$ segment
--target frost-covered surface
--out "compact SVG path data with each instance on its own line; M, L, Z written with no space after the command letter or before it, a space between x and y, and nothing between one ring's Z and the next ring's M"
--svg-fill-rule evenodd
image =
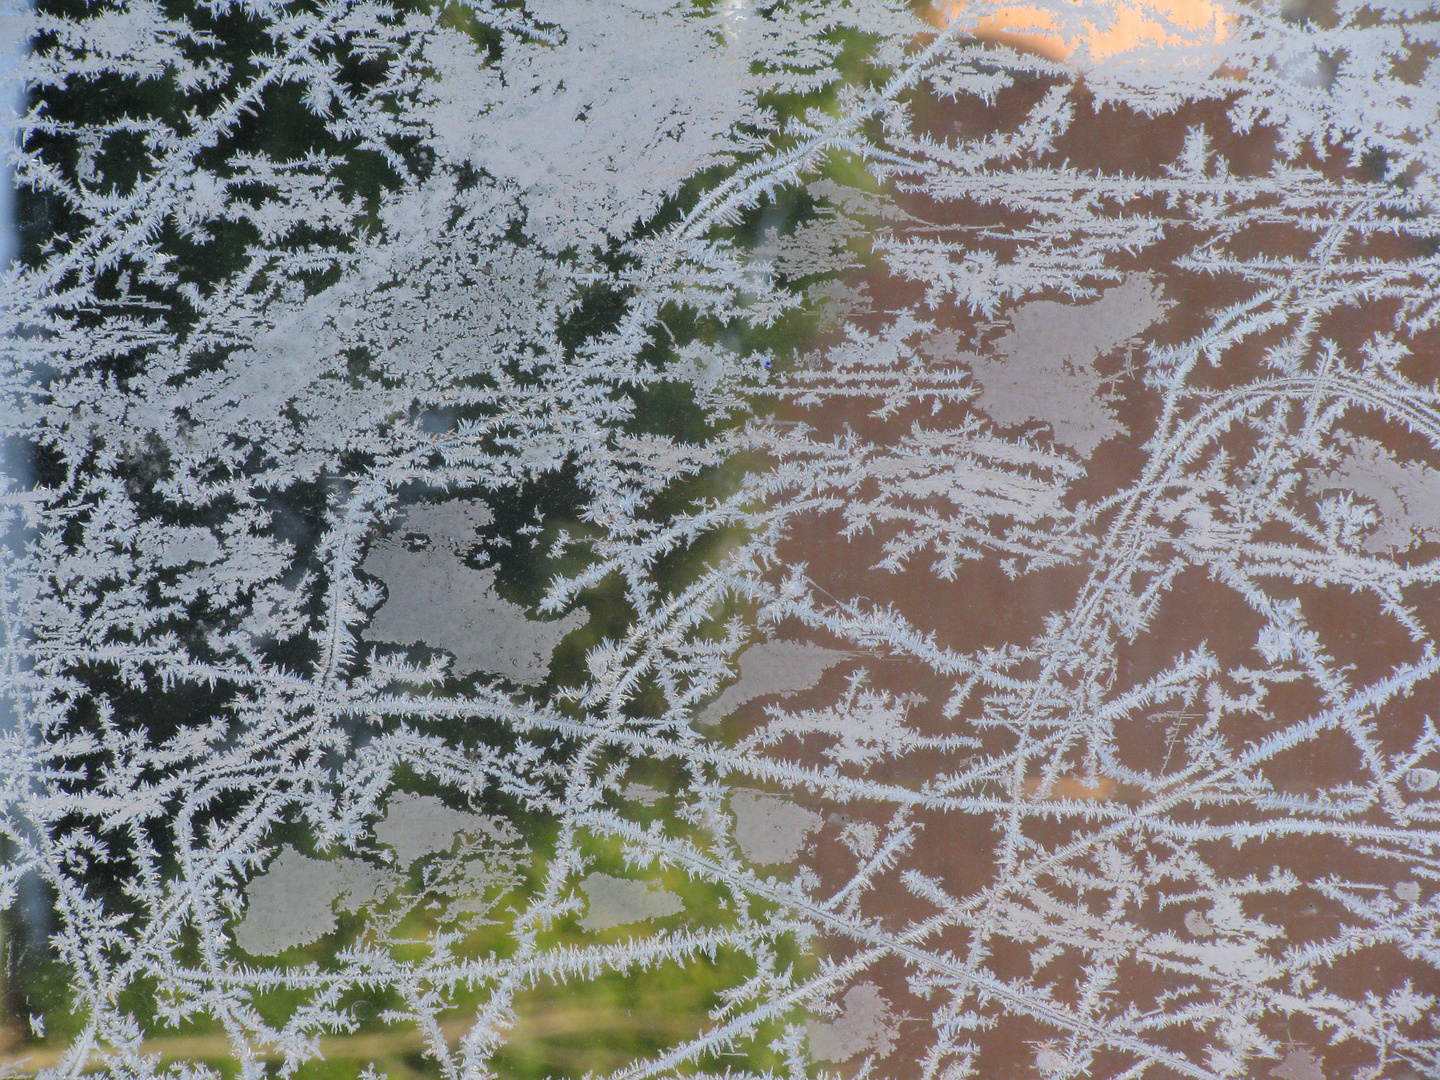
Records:
M562 637L584 624L584 616L574 613L548 623L530 618L524 608L497 595L494 569L474 569L465 564L467 548L474 546L474 529L490 520L487 512L465 517L465 503L410 509L404 520L406 543L384 538L373 543L360 569L379 577L387 587L387 598L371 620L364 635L370 640L432 646L455 655L455 673L493 672L521 684L543 682L551 656Z
M790 863L801 853L810 834L821 826L823 819L819 814L774 796L752 792L736 792L731 799L731 807L736 819L734 838L739 849L748 860L762 864Z
M886 1055L895 1045L895 1022L880 991L874 984L864 983L850 988L844 996L841 1014L832 1021L821 1023L811 1023L808 1028L808 1049L815 1058L824 1061L839 1062L849 1060L866 1051L874 1051Z
M388 904L389 910L381 914L380 905L399 896L406 883L400 872L415 867L418 861L442 852L440 859L429 859L422 877L430 900L450 892L457 911L470 912L483 909L486 890L497 881L512 883L519 863L516 850L520 835L506 822L452 810L437 798L400 793L392 797L383 817L373 826L374 839L386 850L379 853L386 866L360 858L312 858L286 846L263 874L252 877L247 888L245 917L235 926L234 940L244 951L256 956L272 956L330 935L337 927L336 908L365 915L375 928L396 925L395 908L406 909L404 901ZM448 857L461 834L492 840L488 845L461 842L464 864Z
M580 883L587 900L587 913L578 921L581 927L588 930L600 930L676 914L684 909L683 902L674 894L664 889L650 886L645 883L597 872L589 875Z
M717 699L700 712L697 718L700 723L714 723L741 705L758 697L788 696L813 686L827 670L842 662L847 657L844 652L804 642L780 639L756 644L743 650L736 658L738 677Z
M1145 331L1161 317L1164 307L1153 286L1140 276L1103 292L1093 303L1077 305L1038 300L1018 306L1010 317L1010 327L994 344L990 355L966 355L964 360L977 387L976 403L994 422L1007 427L1040 420L1050 426L1055 441L1074 449L1083 457L1089 457L1100 442L1126 433L1105 393L1105 379L1097 368L1097 360Z
M327 1075L485 1077L1098 1077L1407 1080L1440 1075L1440 734L1432 719L1440 670L1440 415L1434 203L1440 130L1440 22L1409 0L1217 3L1051 0L914 7L891 0L524 0L177 3L49 0L13 17L31 28L18 147L20 258L4 278L6 461L0 807L7 945L5 1068L185 1078Z
M1309 477L1309 489L1317 494L1333 492L1372 503L1377 517L1372 532L1362 545L1365 550L1377 552L1403 550L1420 541L1433 542L1440 539L1440 472L1421 462L1400 462L1388 448L1373 439L1359 437L1352 440L1338 440L1350 450L1338 458L1330 471L1315 470Z

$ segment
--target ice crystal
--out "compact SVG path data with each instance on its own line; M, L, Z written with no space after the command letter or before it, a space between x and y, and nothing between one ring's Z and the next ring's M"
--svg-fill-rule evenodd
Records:
M219 3L43 0L2 13L29 51L1 74L17 199L5 278L0 892L7 961L0 1067L57 1077L381 1075L817 1078L835 1073L940 1080L1003 1075L1408 1080L1440 1074L1440 828L1440 667L1436 225L1440 20L1409 0L613 0L236 0Z

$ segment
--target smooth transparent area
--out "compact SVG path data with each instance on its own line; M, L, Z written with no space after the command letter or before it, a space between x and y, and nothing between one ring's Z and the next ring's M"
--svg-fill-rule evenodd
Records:
M0 496L0 1076L354 1080L806 1080L1426 1080L1440 1076L1440 651L1440 287L1435 207L1440 130L1440 17L1415 0L966 0L39 0L0 19L20 53L0 74L15 191L3 287L4 488Z

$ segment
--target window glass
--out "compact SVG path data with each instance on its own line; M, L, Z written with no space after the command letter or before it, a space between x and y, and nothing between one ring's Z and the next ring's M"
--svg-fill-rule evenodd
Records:
M1440 731L1440 415L1434 203L1440 135L1440 20L1414 0L41 0L10 3L0 81L13 192L0 256L4 413L0 538L0 1075L342 1080L495 1078L1420 1080L1440 1075Z

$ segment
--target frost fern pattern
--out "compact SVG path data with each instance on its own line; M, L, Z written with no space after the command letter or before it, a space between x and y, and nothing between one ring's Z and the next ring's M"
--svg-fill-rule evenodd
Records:
M19 253L5 276L6 461L0 819L10 1074L301 1078L318 1068L457 1077L1150 1077L1412 1080L1440 1075L1440 732L1432 716L1440 664L1440 417L1434 200L1440 118L1439 23L1411 3L1046 0L1038 5L841 0L68 3L14 12L32 47L12 74Z

